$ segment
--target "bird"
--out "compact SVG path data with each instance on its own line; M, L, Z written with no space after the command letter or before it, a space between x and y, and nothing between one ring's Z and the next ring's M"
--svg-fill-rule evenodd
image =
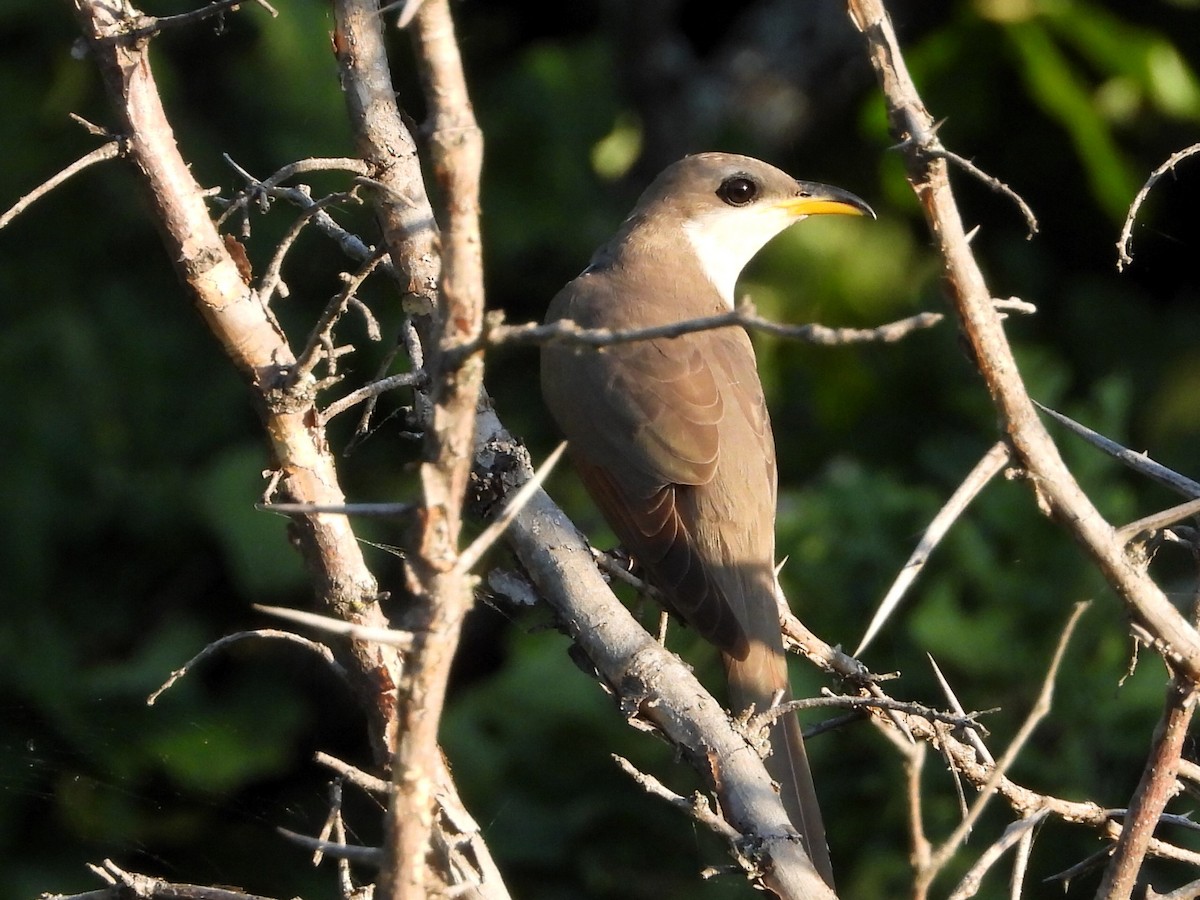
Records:
M782 596L775 573L776 460L773 434L752 344L744 328L730 327L593 347L559 341L541 346L541 385L545 404L565 437L576 472L624 548L663 597L663 605L720 650L733 712L762 711L791 697L777 599ZM586 268L552 298L545 321L570 320L585 329L637 330L711 316L736 308L734 288L745 265L773 236L808 216L827 214L875 216L865 201L840 188L798 180L766 162L743 155L711 152L689 155L669 166L649 185L613 237L597 249ZM791 820L820 876L832 886L833 876L820 810L797 718L790 714L776 718L767 732L772 750L765 762Z

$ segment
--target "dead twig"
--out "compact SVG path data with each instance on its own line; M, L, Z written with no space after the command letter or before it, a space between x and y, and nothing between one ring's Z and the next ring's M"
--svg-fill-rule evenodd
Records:
M331 650L326 646L290 632L271 629L260 629L230 634L210 643L181 667L173 671L162 685L148 696L146 702L148 706L154 705L160 696L189 673L191 669L209 657L235 643L249 639L280 640L294 643L316 654L344 681L349 682L349 674L337 660Z
M702 794L696 793L689 799L672 791L656 778L639 770L625 758L615 754L611 757L624 772L649 794L665 800L730 843L741 842L742 834L731 826Z
M123 156L126 152L125 138L114 137L61 170L23 196L11 207L0 216L0 229L4 228L36 201L51 192L69 179L95 164Z
M967 873L949 896L949 900L966 900L977 893L984 877L989 869L1000 859L1007 850L1029 838L1033 831L1049 814L1049 810L1040 810L1030 816L1019 820L1010 824L999 839L989 846Z
M1200 633L1187 622L1145 570L1132 564L1113 530L1075 479L1039 419L994 305L995 292L990 290L967 241L959 209L949 183L946 160L920 150L934 124L907 69L893 27L882 0L846 0L851 19L862 34L886 102L891 132L909 145L905 152L908 179L924 210L935 245L942 259L948 291L975 363L1007 434L1015 460L1027 473L1038 504L1073 535L1141 627L1152 635L1156 649L1191 677L1200 679Z
M403 650L412 647L413 637L411 632L362 625L297 609L256 604L252 604L252 608L261 613L307 626L331 634L396 647Z
M1153 460L1144 453L1133 451L1079 423L1061 413L1034 401L1036 407L1075 434L1128 467L1185 497L1192 498L1200 497L1200 483L1172 470Z
M1117 268L1120 273L1124 267L1132 263L1132 232L1136 218L1142 204L1155 184L1167 173L1172 171L1182 161L1200 152L1200 142L1173 154L1162 164L1154 170L1135 197L1127 214L1117 245L1118 259Z
M786 339L824 346L834 346L873 342L891 343L900 340L914 332L937 326L943 319L942 314L926 312L870 329L834 328L817 324L795 325L782 324L758 316L752 303L744 299L736 309L720 314L638 329L618 330L602 328L586 329L568 319L545 324L531 323L509 325L504 323L502 313L488 314L480 343L489 347L559 342L595 347L678 336L727 327L740 327ZM476 345L462 348L461 353L477 349Z
M979 493L1010 460L1008 445L1001 441L991 447L954 492L927 527L918 544L886 593L853 655L859 657L901 601L905 593L923 569L930 555L954 523Z

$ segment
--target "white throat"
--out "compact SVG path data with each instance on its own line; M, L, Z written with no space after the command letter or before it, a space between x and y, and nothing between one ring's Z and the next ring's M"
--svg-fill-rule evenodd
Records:
M706 215L686 220L682 226L684 235L695 254L702 270L715 287L728 308L735 309L735 287L742 270L766 243L799 218L780 208L763 207L744 209L722 209L713 211Z

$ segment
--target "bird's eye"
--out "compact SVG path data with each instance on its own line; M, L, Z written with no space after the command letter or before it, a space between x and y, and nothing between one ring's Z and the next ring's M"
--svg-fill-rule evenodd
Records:
M717 189L717 196L725 203L732 206L743 206L751 202L757 197L759 190L758 185L751 179L745 176L739 175L730 177L723 181Z

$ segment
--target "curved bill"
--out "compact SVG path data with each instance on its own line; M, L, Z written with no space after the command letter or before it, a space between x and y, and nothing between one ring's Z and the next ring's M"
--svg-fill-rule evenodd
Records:
M811 182L797 182L797 194L785 200L777 205L796 217L827 214L835 214L865 216L875 219L876 215L867 203L852 193L833 186Z

